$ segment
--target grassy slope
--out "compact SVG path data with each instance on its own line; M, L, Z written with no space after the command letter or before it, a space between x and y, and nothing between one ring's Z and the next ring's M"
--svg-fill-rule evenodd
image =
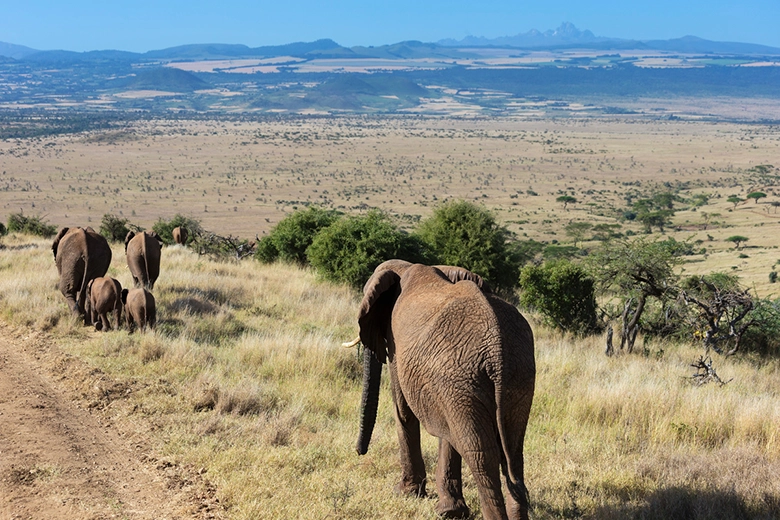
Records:
M156 332L130 335L125 331L96 333L72 321L55 286L57 277L47 241L20 236L8 236L0 253L0 316L4 321L47 331L62 348L98 369L104 378L125 392L101 393L97 403L122 427L145 431L163 457L202 469L215 485L230 518L433 518L434 501L397 498L390 491L398 476L397 450L387 380L383 388L377 427L369 454L360 459L354 452L360 384L359 364L355 352L338 346L355 335L357 296L347 289L318 282L311 272L281 265L214 263L179 247L164 248L162 272L155 290L161 324ZM776 407L780 385L780 363L741 358L714 360L720 376L733 381L724 387L693 387L686 378L700 351L684 345L649 345L647 353L604 358L602 338L582 340L560 337L536 325L538 385L526 443L526 476L537 518L771 518L780 515L780 410ZM125 284L131 283L120 244L115 247L111 274ZM432 477L436 454L436 440L424 434L424 453ZM466 487L467 502L478 511L476 489L468 476Z

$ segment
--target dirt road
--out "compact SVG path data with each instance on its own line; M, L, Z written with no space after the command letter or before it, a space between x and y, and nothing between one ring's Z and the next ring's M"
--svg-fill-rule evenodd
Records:
M133 391L110 382L106 377L60 350L53 339L45 334L12 328L0 322L0 520L45 519L106 519L111 518L150 519L221 518L224 513L202 471L178 466L155 457L150 444L144 440L143 428L127 429L115 421L107 410L110 396Z

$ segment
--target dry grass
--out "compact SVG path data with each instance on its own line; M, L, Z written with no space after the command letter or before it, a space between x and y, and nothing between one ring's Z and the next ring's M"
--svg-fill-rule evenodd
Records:
M169 218L178 212L201 220L207 230L250 238L264 233L292 210L311 203L357 213L373 206L395 214L406 227L429 215L438 203L452 197L480 202L497 212L500 221L524 238L572 243L562 228L570 221L613 224L626 205L626 196L639 197L687 184L682 195L711 194L710 203L694 212L682 204L667 237L701 240L709 255L695 259L690 270L724 268L765 287L780 234L771 232L780 217L770 203L778 201L775 187L758 185L745 171L760 164L777 164L780 148L776 126L684 121L638 121L624 119L491 119L334 117L272 120L249 122L162 120L128 123L124 130L0 142L0 212L46 215L56 226L98 224L103 213L117 214L148 228L160 217ZM734 208L725 200L731 195L743 196L757 188L770 195L759 204L749 202ZM748 237L745 259L724 239L737 233ZM565 212L555 198L565 193L579 200ZM642 232L638 223L622 222L621 231ZM703 214L719 215L703 230Z
M216 487L230 519L267 518L434 518L434 501L394 497L391 490L398 476L397 448L387 381L382 390L378 423L369 453L360 458L354 452L360 385L360 366L355 351L341 348L340 343L355 336L357 296L348 289L319 282L310 271L283 265L264 266L254 262L214 263L178 246L164 248L162 271L154 292L158 302L159 329L130 335L126 331L94 332L71 319L56 286L56 272L47 241L10 235L2 240L8 248L0 251L0 315L5 321L47 331L62 348L100 370L100 386L123 390L103 393L101 405L120 427L145 435L161 457L202 469ZM538 385L526 443L526 478L537 518L776 518L780 513L780 363L752 358L714 359L719 375L732 381L723 387L691 385L689 364L701 354L693 346L648 343L646 354L603 356L603 338L571 339L535 326ZM124 285L130 281L121 247L115 245L112 271ZM424 434L423 453L433 476L437 449L435 439ZM469 475L464 488L468 504L478 512L476 490Z

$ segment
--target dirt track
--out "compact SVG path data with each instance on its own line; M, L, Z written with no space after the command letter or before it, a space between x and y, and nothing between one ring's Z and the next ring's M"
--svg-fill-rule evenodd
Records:
M220 518L223 512L216 498L214 489L198 471L157 459L144 439L142 427L131 432L113 420L109 411L112 396L131 393L132 389L113 384L102 374L59 350L54 340L44 334L11 328L0 322L0 520L33 519L95 519L114 518L145 519Z

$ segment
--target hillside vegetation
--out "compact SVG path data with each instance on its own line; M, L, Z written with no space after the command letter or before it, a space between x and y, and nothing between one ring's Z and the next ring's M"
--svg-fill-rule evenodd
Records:
M339 345L355 336L358 294L350 288L321 281L309 270L283 264L264 265L253 261L217 263L179 246L164 247L161 274L155 287L159 322L156 332L128 334L126 330L98 333L71 318L57 285L49 241L13 233L1 239L0 260L0 318L14 325L44 331L66 351L94 367L83 386L91 407L108 417L120 428L144 432L165 460L198 468L215 485L226 516L237 519L338 518L434 518L432 501L397 497L391 492L399 473L389 385L384 380L377 426L369 454L359 458L354 452L361 378L358 354ZM745 355L717 359L718 374L729 384L693 385L691 363L702 353L698 348L666 342L645 343L634 355L603 356L604 338L575 339L550 332L531 317L536 337L537 389L526 439L526 477L536 518L694 518L776 518L780 513L780 362ZM131 283L121 245L115 245L110 273L124 285ZM436 440L424 434L423 452L432 476L437 452ZM477 490L468 476L465 485L466 501L478 513Z

